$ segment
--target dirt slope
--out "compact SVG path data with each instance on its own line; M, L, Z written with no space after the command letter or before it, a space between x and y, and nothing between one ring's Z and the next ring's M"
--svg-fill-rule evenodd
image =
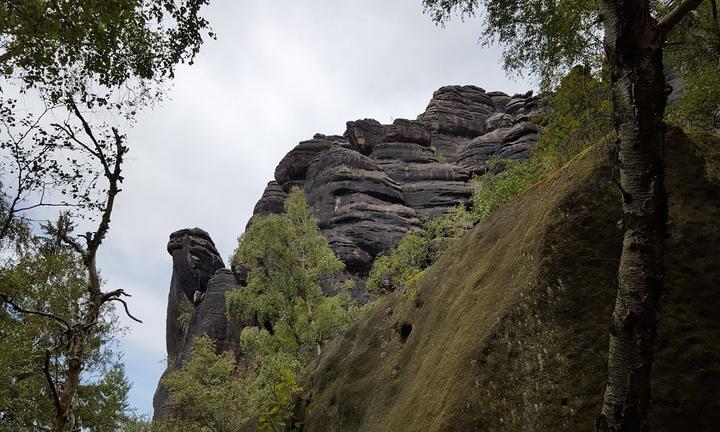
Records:
M498 211L455 244L424 276L417 300L398 293L383 300L369 310L348 334L325 349L309 382L305 383L305 431L591 431L603 395L608 322L616 290L615 278L622 237L618 223L621 216L618 193L610 178L604 150L595 148ZM667 286L660 310L656 362L653 373L652 431L715 431L720 423L720 188L717 177L719 140L702 136L698 146L677 130L668 134L668 183L670 222L667 249ZM713 166L706 156L714 150Z

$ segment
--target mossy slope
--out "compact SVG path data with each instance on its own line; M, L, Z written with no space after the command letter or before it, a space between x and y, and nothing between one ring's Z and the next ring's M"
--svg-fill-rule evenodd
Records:
M597 147L499 210L455 244L427 272L418 285L415 300L397 293L375 305L346 335L326 349L305 385L305 431L591 431L601 402L604 384L608 321L616 291L616 273L622 238L620 198L610 178L605 151ZM717 159L701 156L703 150L720 148L717 138L703 137L699 146L675 129L668 134L667 181L670 216L666 290L661 306L653 384L652 431L715 431L720 423L720 188L715 177Z

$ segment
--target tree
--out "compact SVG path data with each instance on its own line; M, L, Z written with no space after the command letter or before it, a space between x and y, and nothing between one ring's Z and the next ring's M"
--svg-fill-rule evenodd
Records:
M245 324L240 334L241 352L238 359L228 353L217 354L212 340L205 336L193 339L191 359L186 365L168 374L161 383L170 393L170 414L166 420L155 425L162 432L187 431L236 431L251 427L263 431L284 431L292 418L296 395L300 390L300 375L315 356L319 355L325 343L348 327L356 315L356 307L348 292L349 285L332 282L345 267L334 255L307 205L304 191L294 188L285 202L285 213L256 217L241 238L232 260L236 266L245 266L248 270L247 287L225 293L227 314Z
M242 237L234 258L249 268L247 287L227 294L227 311L246 322L252 322L257 325L245 327L241 334L241 343L252 364L245 375L246 399L252 417L258 417L260 430L281 430L291 417L293 397L299 390L298 375L315 355L319 355L324 344L349 326L355 316L356 308L346 286L328 283L344 269L343 263L336 258L318 227L317 222L307 206L304 191L294 188L285 202L285 214L265 216L254 221ZM320 281L326 281L326 289L333 292L325 294Z
M70 308L73 312L68 318L44 303L29 308L2 286L0 294L4 307L20 320L28 316L45 319L59 328L62 336L52 350L46 346L45 363L49 363L54 350L60 358L56 374L44 373L52 415L52 431L80 428L76 401L85 387L81 378L92 360L93 344L98 340L111 303L118 303L133 320L124 297L130 296L122 289L103 291L97 263L97 254L108 232L116 198L121 190L123 161L128 151L125 135L114 125L94 123L89 113L107 110L133 121L138 109L161 98L160 84L173 77L178 63L192 62L202 43L204 30L214 38L199 10L208 0L62 0L43 2L28 0L10 0L0 3L0 71L5 81L16 84L21 94L36 94L46 109L34 117L20 116L16 110L17 99L3 99L1 114L4 134L0 147L14 187L4 187L0 195L1 241L12 240L28 234L22 213L41 206L76 207L77 212L62 212L56 222L44 224L43 228L51 238L71 251L82 265L85 275L82 292ZM73 232L78 217L88 216L96 221L94 229L76 237ZM49 191L68 197L50 203L44 199Z
M0 3L0 76L4 78L0 89L18 90L25 97L32 93L43 107L38 114L17 111L18 97L4 96L0 100L0 147L2 151L3 195L7 203L0 215L0 240L11 234L15 221L37 207L53 207L98 210L102 203L91 199L97 177L82 159L70 154L73 146L61 146L56 143L67 138L65 130L52 123L52 118L71 118L77 123L76 109L110 109L132 121L139 109L162 99L162 83L173 78L176 66L181 63L192 63L201 46L205 32L215 38L206 19L199 15L200 9L210 0L64 0L41 2L30 0L10 0Z
M183 368L173 371L162 380L162 384L170 393L169 403L170 413L167 420L153 424L155 430L159 432L212 430L218 432L232 432L240 430L246 420L243 400L244 390L243 384L237 375L237 366L233 358L215 352L215 345L209 337L204 336L193 339L191 359Z
M74 412L74 401L81 387L81 375L90 358L92 343L97 337L101 324L111 302L120 302L129 316L136 321L141 322L130 314L123 296L128 296L122 288L103 293L96 259L98 250L107 234L116 197L120 190L122 164L128 149L124 144L125 138L113 127L98 138L75 104L70 102L75 114L83 126L84 136L66 124L64 128L67 142L71 141L101 165L103 176L107 180L106 198L103 204L100 219L94 232L83 233L84 244L72 236L73 224L68 214L61 214L57 222L43 226L46 231L75 254L85 273L82 294L76 293L74 302L70 308L74 312L69 318L54 312L41 303L37 309L28 309L19 304L11 294L4 292L0 293L3 302L17 314L41 317L50 320L60 328L62 336L57 343L63 366L56 377L44 370L54 414L52 424L53 430L59 432L78 427L77 419ZM45 357L46 366L50 360L51 353L48 347Z
M2 344L0 357L0 422L2 431L24 431L51 430L54 411L50 394L49 381L56 382L64 370L64 328L43 315L28 314L17 311L41 310L69 322L74 321L79 313L78 306L86 297L87 276L84 266L68 248L53 241L39 239L23 250L18 259L0 269L0 283L3 299L10 299L15 306L7 305L0 310L0 337ZM72 411L78 425L94 432L115 431L126 420L127 396L130 386L125 377L123 367L109 345L118 330L115 313L111 310L105 310L92 335L88 340L84 366L84 373L98 378L79 383L77 395L72 400Z
M619 184L623 199L624 241L618 273L618 293L610 325L608 375L602 410L596 426L599 431L649 431L647 418L650 396L650 376L656 327L656 309L663 286L663 249L667 216L663 158L665 126L663 120L666 103L666 84L663 72L663 49L671 31L701 4L703 0L679 0L652 3L648 0L514 1L488 0L424 0L425 9L440 23L456 12L464 15L473 14L483 5L485 20L484 40L489 43L497 41L504 46L505 66L512 71L527 68L539 74L547 85L558 72L578 63L607 66L610 75L619 165Z

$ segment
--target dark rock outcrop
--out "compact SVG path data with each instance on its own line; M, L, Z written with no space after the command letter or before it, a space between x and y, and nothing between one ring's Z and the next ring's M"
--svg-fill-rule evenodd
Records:
M301 142L281 160L254 210L253 218L284 211L284 203L292 187L303 188L321 229L335 253L346 265L347 273L343 277L356 281L352 294L360 303L370 300L364 289L364 279L376 256L395 246L407 232L421 230L423 219L445 214L468 199L472 193L471 174L485 172L488 159L494 156L519 160L526 158L537 140L539 127L532 123L532 116L538 112L538 99L530 94L510 96L500 92L488 93L476 86L447 86L436 91L425 112L415 120L398 119L388 126L371 119L347 122L344 136L316 134L312 139ZM167 330L168 372L183 365L188 359L192 338L205 334L216 342L217 350L237 353L239 333L245 323L229 323L225 314L224 296L227 291L241 289L247 283L247 268L234 265L231 271L226 269L209 235L200 229L187 229L171 234L168 250L173 257L173 272L168 303ZM154 397L155 419L163 419L167 413L167 393L160 385Z
M421 229L423 219L443 215L459 204L467 201L472 192L471 175L484 172L491 157L522 160L527 158L538 137L539 127L530 120L539 110L539 101L532 93L510 96L501 92L487 92L476 86L447 86L436 91L425 112L415 120L397 119L389 126L372 119L365 119L347 122L344 137L316 134L311 140L303 141L285 156L275 170L275 182L270 182L255 209L254 215L282 212L284 199L293 187L303 187L322 231L351 274L362 276L366 274L376 256L394 246L406 232Z
M166 319L166 340L168 365L163 377L168 373L183 366L189 359L192 339L205 334L215 341L217 352L237 353L241 323L228 322L225 312L225 293L242 287L235 274L242 274L242 270L238 269L234 272L225 268L222 260L207 232L197 228L181 230L171 234L167 249L173 258L173 267ZM153 400L154 419L161 420L167 415L168 392L159 384Z

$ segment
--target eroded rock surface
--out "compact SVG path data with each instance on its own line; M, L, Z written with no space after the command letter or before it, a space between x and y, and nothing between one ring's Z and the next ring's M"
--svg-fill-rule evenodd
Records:
M452 208L468 200L473 190L470 180L473 174L484 173L492 156L521 160L527 158L538 138L539 128L531 120L539 110L538 98L528 94L511 96L501 92L487 92L476 86L447 86L436 91L426 110L415 119L397 119L387 126L371 118L347 122L344 136L316 134L312 139L301 142L283 158L254 209L253 218L284 211L284 203L292 187L303 188L321 229L335 253L346 265L347 273L343 276L356 282L352 295L361 302L369 301L363 282L376 256L393 247L409 231L421 230L423 220L448 213ZM164 375L188 361L192 338L205 334L215 341L218 352L238 353L239 334L245 323L228 322L225 312L225 293L246 286L248 270L240 265L227 270L208 233L196 228L177 231L170 236L168 251L173 256L173 272L168 300L167 331L168 368ZM159 385L154 398L155 419L163 419L167 414L168 393Z
M526 159L537 141L540 128L531 121L539 111L539 99L530 93L511 96L501 92L486 92L477 86L445 86L436 91L426 110L414 120L397 119L391 124L385 125L373 119L362 119L348 122L343 136L316 135L310 140L301 142L282 159L275 171L275 181L269 183L255 209L255 215L282 212L284 199L293 187L301 187L307 192L309 204L318 218L321 230L340 259L344 261L350 274L365 276L376 256L394 246L407 231L421 229L423 219L442 215L469 199L473 189L471 175L486 172L488 160L493 157L521 160Z
M217 352L237 353L241 323L229 323L225 313L225 292L241 288L238 278L234 272L225 268L222 259L208 233L198 228L180 230L171 234L167 249L173 259L173 269L168 300L166 324L166 339L168 366L163 376L175 369L181 367L189 360L192 339L199 336L206 335L215 340ZM154 419L159 420L165 418L167 414L168 392L159 385L153 399Z

